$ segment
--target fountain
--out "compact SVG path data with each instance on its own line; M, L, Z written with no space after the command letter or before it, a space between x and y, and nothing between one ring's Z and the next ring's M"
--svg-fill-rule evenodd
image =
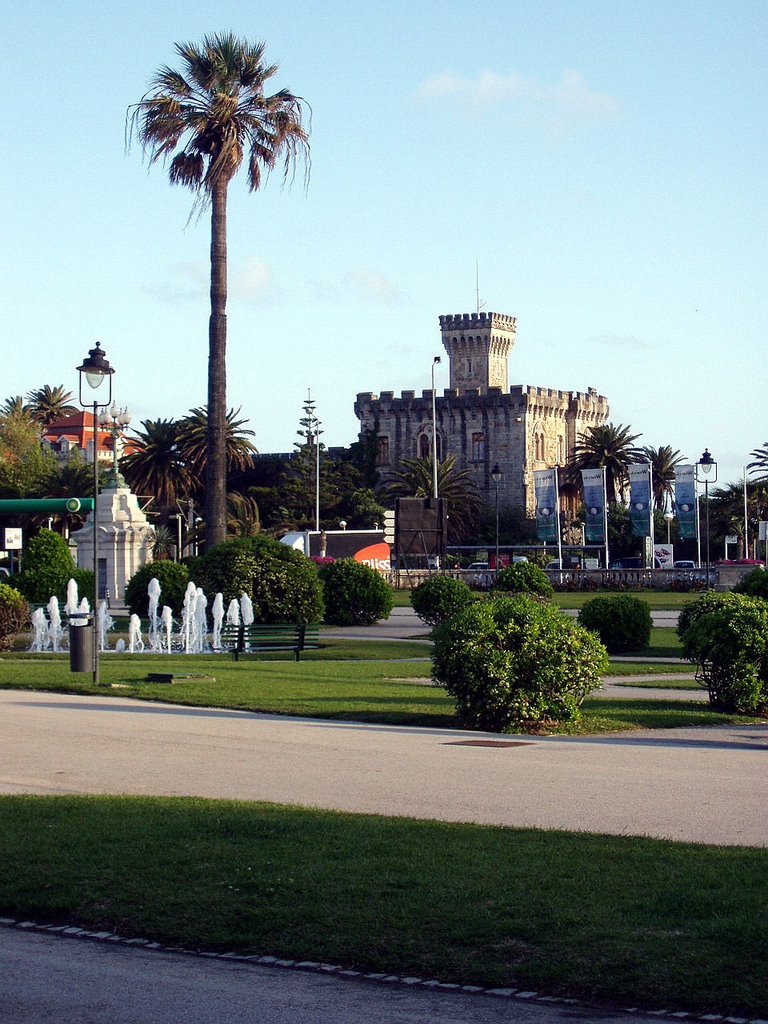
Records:
M78 610L78 587L76 579L70 579L67 585L66 594L65 613L69 615Z
M128 645L128 649L131 654L137 651L140 653L144 651L144 644L141 633L141 623L138 615L134 613L130 616L129 622Z
M223 596L221 593L217 593L214 599L211 610L212 614L213 626L211 644L213 650L219 650L221 647L221 631L224 615Z
M48 603L48 615L49 621L48 632L50 647L55 654L61 652L61 642L63 634L58 598L52 595Z
M140 617L135 613L130 615L127 641L121 637L115 644L115 652L143 653L146 648L153 653L172 653L174 649L193 654L222 650L221 636L224 620L229 625L249 625L254 622L253 600L244 592L239 599L232 599L225 613L223 594L217 593L211 606L212 634L208 636L208 600L203 590L190 581L185 589L180 626L175 634L172 609L166 604L158 615L161 586L156 577L148 585L148 631L145 645ZM49 650L59 653L66 635L62 627L58 599L52 596L46 609L38 608L31 614L32 640L30 651L40 653ZM70 618L70 625L85 628L90 609L88 599L84 597L78 601L78 589L75 579L68 582L65 609ZM101 651L108 650L108 633L115 625L106 601L100 601L97 614L98 643Z
M240 599L240 608L243 625L246 626L252 625L254 621L254 616L252 600L246 593L242 593Z
M163 607L161 614L161 621L163 625L165 640L165 651L170 654L172 649L172 630L173 626L172 611L168 605Z
M107 647L106 635L108 631L112 629L114 625L114 619L110 616L106 600L102 600L99 605L97 623L98 621L99 647L100 651L105 651Z
M49 644L49 634L48 623L43 609L39 607L32 612L31 621L32 626L33 638L30 651L36 653L41 653L46 650Z
M150 581L148 587L149 638L150 646L152 650L158 649L159 644L157 639L158 629L158 607L161 590L161 586L157 578L153 577Z

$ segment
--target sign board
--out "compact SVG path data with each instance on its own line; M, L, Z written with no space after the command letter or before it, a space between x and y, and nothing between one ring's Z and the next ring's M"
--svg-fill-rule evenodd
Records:
M395 512L394 511L385 511L384 516L384 539L387 544L394 545L395 535Z
M3 546L4 550L21 550L22 546L22 528L3 528Z
M654 559L654 564L658 563L658 567L664 569L672 567L674 560L674 549L672 545L662 544L655 544L653 549Z
M759 524L759 540L764 541L768 538L768 522L762 520Z

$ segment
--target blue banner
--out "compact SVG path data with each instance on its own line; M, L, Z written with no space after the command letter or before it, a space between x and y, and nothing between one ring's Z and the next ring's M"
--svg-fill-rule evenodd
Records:
M556 469L534 471L534 487L536 511L536 527L538 539L544 542L558 543L559 531L559 508Z
M628 465L628 473L630 488L630 518L632 526L632 534L636 537L652 537L652 525L651 521L652 511L651 466L647 463Z
M695 465L678 465L675 470L675 511L680 539L690 539L695 540L698 536L698 525L695 474Z
M588 544L606 544L606 498L605 467L595 469L581 470L585 511L585 539Z

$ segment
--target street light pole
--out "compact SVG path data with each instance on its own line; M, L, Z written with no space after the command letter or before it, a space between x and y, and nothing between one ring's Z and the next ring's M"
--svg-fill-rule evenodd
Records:
M501 470L496 462L491 471L491 477L495 486L495 577L498 577L499 567L499 484L502 477Z
M706 448L703 454L697 465L703 477L705 488L705 495L706 513L705 517L706 529L706 541L705 545L706 561L706 589L710 590L710 510L708 492L709 482L716 482L717 478L717 464L708 450Z
M435 379L435 366L441 363L441 356L434 356L431 370L432 386L432 440L433 498L438 499L438 478L437 455L436 422L436 402Z
M99 577L98 544L98 434L99 422L98 409L110 406L112 395L112 387L111 378L114 371L97 341L95 347L89 351L88 356L77 369L79 373L79 404L85 409L92 405L93 429L93 572L92 643L92 670L94 687L100 685L98 629ZM83 399L83 381L95 392L102 384L105 378L110 382L106 401L99 402L95 393L92 404Z

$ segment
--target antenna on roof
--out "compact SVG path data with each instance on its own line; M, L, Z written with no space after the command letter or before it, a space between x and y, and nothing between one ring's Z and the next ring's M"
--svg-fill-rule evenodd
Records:
M484 306L485 306L485 302L481 303L480 299L479 286L479 261L476 257L476 312L479 314Z

